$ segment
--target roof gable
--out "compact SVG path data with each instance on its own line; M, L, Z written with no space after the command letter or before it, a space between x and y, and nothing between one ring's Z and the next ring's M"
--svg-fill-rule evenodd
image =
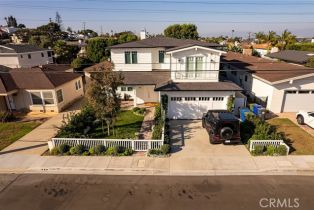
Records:
M0 53L24 53L29 52L44 51L48 49L41 48L34 45L24 44L6 44L4 45L0 45Z

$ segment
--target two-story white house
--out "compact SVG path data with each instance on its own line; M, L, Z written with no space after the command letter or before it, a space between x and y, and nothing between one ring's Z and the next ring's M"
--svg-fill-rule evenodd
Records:
M52 50L46 49L41 48L33 45L25 44L6 44L4 45L0 45L0 65L6 66L12 68L26 68L39 66L47 64L53 63L53 54Z
M114 65L114 71L123 71L124 79L124 86L119 87L122 97L126 94L132 97L135 105L151 102L160 102L160 96L166 94L169 102L168 113L170 119L200 119L203 113L212 109L226 109L229 96L234 96L243 89L234 83L219 80L220 58L225 52L220 50L221 45L193 40L176 39L163 37L154 37L117 45L111 47L111 59Z

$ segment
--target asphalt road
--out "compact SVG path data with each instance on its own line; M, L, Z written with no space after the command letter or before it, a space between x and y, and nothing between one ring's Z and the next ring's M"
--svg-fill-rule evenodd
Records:
M194 210L211 209L223 210L230 209L234 210L245 209L249 210L260 209L305 209L310 210L314 209L314 178L309 176L223 176L197 177L178 177L156 176L108 176L86 175L37 175L25 174L23 175L0 175L0 209L7 210L54 210L58 209L67 210L78 210L109 209L148 210L153 209L160 210L189 209Z

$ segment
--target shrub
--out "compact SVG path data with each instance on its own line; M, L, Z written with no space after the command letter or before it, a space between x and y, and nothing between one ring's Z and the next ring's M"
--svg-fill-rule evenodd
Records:
M62 154L66 153L70 150L70 146L66 144L61 144L58 148L60 154Z
M276 147L272 145L268 145L266 148L266 154L270 156L271 156L275 155Z
M160 121L162 116L161 110L161 106L160 103L158 103L155 108L155 116L154 114L155 121Z
M151 149L148 151L148 155L161 155L162 153L162 151L158 149Z
M89 150L90 155L95 155L95 147L91 147Z
M12 121L16 119L15 115L11 112L8 112L0 111L0 122L8 122Z
M59 149L60 148L57 147L53 148L50 152L51 155L59 155L60 154Z
M105 154L107 155L116 156L118 155L118 147L109 147L106 152Z
M134 107L132 110L135 114L144 115L146 111L146 109L144 108Z
M153 139L161 139L162 135L162 131L163 125L160 123L159 123L155 125L153 129L152 138Z
M287 154L287 150L285 146L283 145L279 145L281 146L276 147L276 151L275 151L277 155L286 155Z
M163 145L162 145L160 149L163 155L165 155L169 153L170 151L170 145L169 144L165 144Z
M106 151L106 147L103 145L97 145L94 149L94 154L99 155L100 155Z
M136 112L141 109L139 107L135 107L131 110L134 112Z
M133 150L131 148L127 148L127 150L126 148L123 154L126 156L129 156L133 154Z
M72 113L67 115L63 121L63 125L61 127L58 132L57 137L64 138L77 138L86 137L91 133L97 128L97 122L94 110L90 107L86 106L82 108L81 112L76 114Z
M90 155L89 151L85 151L81 154L84 156L89 156Z
M264 146L260 145L256 145L254 148L254 150L252 152L253 155L263 155L265 149Z
M81 144L77 145L71 148L70 151L71 155L79 155L84 154L82 153L86 150L85 149L84 145L79 145Z

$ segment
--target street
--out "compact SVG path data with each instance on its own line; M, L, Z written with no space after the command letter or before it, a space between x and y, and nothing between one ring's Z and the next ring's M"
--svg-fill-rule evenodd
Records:
M10 210L53 210L58 209L69 210L74 209L78 210L89 209L133 209L137 210L142 209L148 210L149 209L164 210L169 209L191 209L195 210L210 209L245 209L249 210L258 209L313 209L314 201L312 198L314 191L314 179L310 176L209 176L205 177L157 176L127 176L71 175L10 174L2 174L0 177L0 203L1 209Z

